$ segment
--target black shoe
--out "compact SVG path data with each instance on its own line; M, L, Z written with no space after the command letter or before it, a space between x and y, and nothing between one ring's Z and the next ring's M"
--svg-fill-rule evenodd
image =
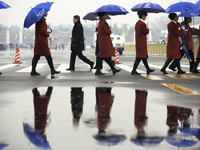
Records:
M131 74L132 75L142 75L136 71L132 71Z
M0 75L2 75L2 72L0 72Z
M52 72L51 70L51 75L59 74L61 72L59 71L53 70Z
M101 71L97 71L96 70L95 75L106 75L101 72Z
M111 70L113 71L113 75L114 75L122 70L120 69L113 69L115 70Z
M94 66L94 62L93 61L90 65L90 70L91 72Z
M173 71L178 71L174 68L169 67L169 69Z
M75 71L75 69L69 68L65 70L69 71Z
M187 71L183 71L181 70L176 73L178 74L185 74L186 72Z
M194 69L190 72L195 73L200 73L200 71L198 70L194 70Z
M169 74L166 72L167 71L162 69L160 71L164 73L162 74Z
M35 71L36 72L31 72L30 75L33 76L39 76L40 74Z
M147 71L148 76L149 74L155 71L154 69L150 69L148 70Z

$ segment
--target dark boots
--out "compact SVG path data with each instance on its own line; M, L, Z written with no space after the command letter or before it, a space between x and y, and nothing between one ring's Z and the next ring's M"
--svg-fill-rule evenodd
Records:
M51 70L51 75L59 74L60 72L61 71L56 71L54 68L53 62L51 56L46 56L47 62Z
M139 75L141 74L136 71L139 64L141 60L140 58L136 58L133 68L133 71L132 69L131 75Z
M109 65L112 70L113 74L114 75L119 72L121 71L121 69L117 69L115 68L111 59L105 59L106 63Z
M172 59L167 59L163 67L160 71L164 73L162 74L168 74L166 71L166 69L170 63L171 63Z
M36 68L38 61L38 59L33 58L32 63L32 70L30 74L32 76L36 76L40 75L40 74L36 72Z
M197 69L198 66L200 62L200 59L196 59L196 63L194 64L194 68L192 69L192 73L200 73Z
M142 59L144 65L147 71L148 76L150 73L156 71L154 69L150 69L148 64L147 59Z

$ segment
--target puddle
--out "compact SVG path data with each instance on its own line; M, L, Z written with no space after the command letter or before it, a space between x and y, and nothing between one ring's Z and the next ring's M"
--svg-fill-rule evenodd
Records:
M3 97L5 101L10 102L3 107L0 107L0 149L11 150L44 149L67 150L65 149L98 150L102 149L127 150L131 150L135 149L140 150L152 149L153 150L185 149L197 150L200 146L200 109L175 106L173 104L167 105L157 102L161 95L152 90L136 89L132 88L110 87L41 87L20 93L15 93L15 98L11 94Z

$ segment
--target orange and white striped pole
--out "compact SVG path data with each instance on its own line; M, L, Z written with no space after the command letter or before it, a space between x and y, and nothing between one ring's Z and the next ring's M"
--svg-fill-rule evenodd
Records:
M119 57L118 48L115 48L115 55L114 60L115 64L121 64L119 61Z
M20 52L18 47L16 48L15 61L14 60L13 64L22 64L22 62L20 60Z

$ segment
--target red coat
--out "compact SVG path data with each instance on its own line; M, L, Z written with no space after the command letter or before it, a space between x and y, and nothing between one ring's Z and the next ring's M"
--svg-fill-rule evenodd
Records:
M199 45L197 54L197 58L200 58L200 43ZM200 42L200 25L199 27L199 44Z
M136 34L135 33L136 45L136 58L148 58L147 47L147 39L146 35L149 33L149 30L146 25L143 21L139 20L136 24L135 26L135 30Z
M194 47L192 35L193 32L191 28L189 26L188 33L189 40L187 49L190 50L194 50Z
M174 23L175 22L171 22L167 25L168 27L168 36L167 51L167 58L170 59L179 59L181 58L180 45L178 37L182 37L183 33L184 35L184 30L182 29L179 30L179 28L178 24Z
M98 39L100 52L99 53L99 57L107 58L111 57L115 55L113 45L110 37L111 33L110 27L109 26L105 20L103 19L101 19L98 24Z
M50 50L48 46L48 41L49 33L47 31L47 26L45 18L43 17L40 21L36 23L35 30L35 40L34 55L46 56L50 56L51 54Z

